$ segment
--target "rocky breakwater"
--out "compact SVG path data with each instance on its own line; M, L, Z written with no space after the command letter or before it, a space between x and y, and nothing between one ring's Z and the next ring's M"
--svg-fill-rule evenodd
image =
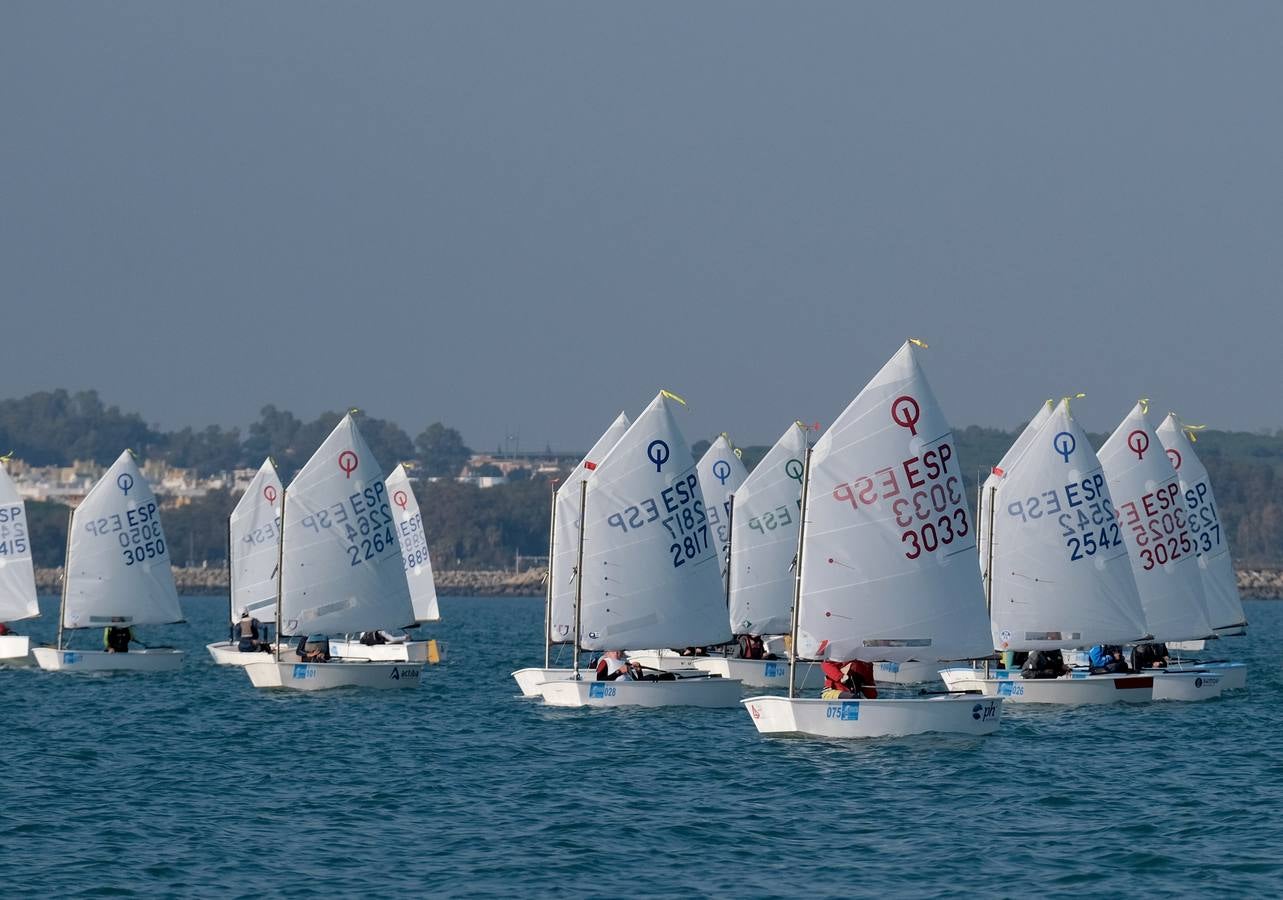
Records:
M544 593L542 569L534 569L517 574L503 571L447 570L435 572L434 579L439 594L451 596L539 596ZM228 591L227 569L217 566L175 567L173 571L176 586L181 594L219 594ZM38 568L35 573L38 591L45 594L59 594L62 587L62 568Z
M434 573L438 594L450 596L540 596L544 594L543 569L534 569L515 574L505 571L465 570L442 570ZM215 566L200 567L173 567L174 576L179 592L185 594L223 594L228 590L227 569ZM1283 569L1254 568L1237 570L1238 586L1243 599L1283 599ZM45 594L55 594L61 592L62 568L37 568L35 573L38 591Z

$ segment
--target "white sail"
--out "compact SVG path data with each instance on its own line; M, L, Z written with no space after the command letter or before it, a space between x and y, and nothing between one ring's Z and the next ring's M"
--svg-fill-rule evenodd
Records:
M1218 633L1240 632L1247 623L1239 594L1228 541L1219 513L1208 474L1186 433L1184 425L1174 413L1170 413L1159 426L1156 432L1177 475L1192 538L1196 541L1199 566L1201 571L1210 622Z
M4 466L0 464L0 621L13 621L39 616L30 537L24 504Z
M414 615L414 622L439 621L440 613L422 515L407 473L403 465L398 465L388 477L386 483L388 494L392 502L392 514L396 524L396 532L401 549Z
M804 530L797 652L802 657L880 661L933 660L981 656L992 653L979 574L975 564L976 532L966 499L959 459L949 426L918 364L916 344L907 343L899 350L821 437L812 452Z
M248 610L251 616L262 620L275 619L274 609L277 592L276 576L279 559L280 516L283 491L279 476L272 460L267 458L248 486L229 517L229 543L231 578L230 618L234 624L239 618L242 610Z
M730 574L729 611L730 624L733 634L784 634L790 631L795 579L792 564L797 548L806 437L803 427L794 423L780 438L735 493Z
M1206 607L1195 542L1189 523L1176 473L1150 423L1142 402L1137 404L1100 449L1099 454L1127 547L1149 630L1156 641L1198 640L1213 635Z
M993 467L983 483L979 493L977 506L978 548L981 572L985 573L988 557L988 506L990 491L996 487L1000 479L1012 462L1019 457L1042 425L1050 415L1055 404L1049 400L1041 404L1035 415L1004 454L997 465Z
M732 507L731 497L744 481L748 474L736 451L731 445L726 434L720 434L697 463L697 473L704 498L708 523L714 538L719 559L724 560L731 537ZM722 565L722 574L724 590L727 573Z
M730 637L714 537L708 521L693 458L671 410L669 396L661 392L635 421L587 479L580 644L590 650L707 645L728 641Z
M1004 457L1003 476L995 478L991 612L994 646L1002 650L1026 650L1080 647L1100 643L1120 643L1141 638L1147 633L1144 615L1107 481L1087 435L1072 418L1066 401L1061 401L1023 445L1018 455Z
M621 411L618 416L569 475L555 494L555 523L549 574L552 589L548 639L554 643L565 643L573 640L575 585L577 563L579 528L580 482L591 474L628 429L631 423L626 413Z
M83 628L180 622L183 618L171 570L170 560L155 495L127 449L95 484L72 515L66 565L64 623L67 628Z
M349 414L338 425L289 485L285 497L281 583L282 634L341 633L405 627L414 617L387 490L378 464Z

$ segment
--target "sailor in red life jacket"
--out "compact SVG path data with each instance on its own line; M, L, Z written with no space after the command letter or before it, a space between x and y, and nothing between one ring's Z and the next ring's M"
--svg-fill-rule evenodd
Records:
M622 651L612 650L603 652L597 663L596 670L596 680L600 681L634 677L630 665Z
M873 667L871 663L859 660L841 661L825 660L822 665L822 670L825 680L825 685L820 697L825 699L877 698L877 692L874 682Z

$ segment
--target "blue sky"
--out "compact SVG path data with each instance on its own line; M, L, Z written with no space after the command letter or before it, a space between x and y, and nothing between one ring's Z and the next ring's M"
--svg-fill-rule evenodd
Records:
M267 402L304 414L356 405L415 430L441 419L482 449L519 430L523 447L587 447L621 408L636 414L662 386L690 400L689 439L727 430L739 443L771 443L793 418L829 423L908 335L930 342L929 373L951 422L1016 426L1048 395L1087 391L1073 409L1090 431L1110 431L1139 395L1216 428L1280 428L1277 294L1283 281L1283 7L1269 3L664 3L7 2L0 11L0 269L7 397L52 387L89 388L163 426L248 423Z

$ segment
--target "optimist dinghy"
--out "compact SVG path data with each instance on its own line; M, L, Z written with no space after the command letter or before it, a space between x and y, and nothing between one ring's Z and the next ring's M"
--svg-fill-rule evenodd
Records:
M1138 402L1100 449L1099 457L1113 498L1150 634L1155 642L1201 641L1216 637L1208 612L1197 550L1200 539L1191 522L1191 512L1179 484L1178 475L1147 415L1147 400ZM1223 681L1213 673L1201 670L1177 671L1157 668L1144 670L1144 674L1154 674L1154 700L1209 700L1222 694Z
M575 618L575 594L578 570L579 502L579 485L598 465L624 434L631 423L626 413L621 411L614 421L600 437L559 488L554 487L550 503L549 548L549 567L545 582L545 617L544 630L545 658L543 667L527 667L511 673L525 697L540 697L539 685L547 681L572 677L573 668L552 666L552 646L571 644Z
M1247 623L1238 590L1227 535L1223 528L1208 472L1194 449L1195 434L1202 426L1186 426L1173 412L1169 414L1155 431L1178 477L1190 534L1195 543L1209 619L1219 640L1246 635ZM1168 670L1205 669L1219 676L1223 690L1243 689L1246 685L1246 664L1224 660L1209 662L1176 659L1169 664ZM1169 642L1169 649L1201 649L1194 647L1184 648ZM1217 648L1225 645L1218 641Z
M151 672L177 669L184 653L172 647L129 647L128 652L112 652L102 649L71 649L68 632L91 629L98 634L109 627L126 628L149 624L169 624L183 622L156 498L129 450L125 450L71 514L57 645L32 649L40 668L52 671L95 672L122 671Z
M0 464L0 621L5 623L38 617L40 613L38 606L29 530L26 517L25 506L4 466ZM30 639L27 635L5 634L0 636L0 664L23 665L30 663Z
M283 488L273 461L269 458L264 461L230 515L228 525L229 614L231 626L235 630L243 610L264 625L270 618L274 625L277 588L276 581L279 552L278 546ZM264 659L264 651L240 652L239 641L226 640L206 645L216 664L238 666Z
M440 613L421 510L404 466L399 464L386 480L387 491L392 503L391 509L405 567L405 573L414 613L414 627L421 623L440 621ZM373 644L349 638L330 641L331 650L343 658L440 663L440 653L436 640L418 640L406 635L393 635L391 640Z
M951 430L918 363L919 343L907 342L862 390L806 456L792 628L797 659L881 662L975 657L989 650L980 580L974 566L976 539ZM789 697L757 696L742 701L759 733L849 738L900 736L930 731L980 735L995 731L1001 719L1002 698L955 695L802 700L791 685Z
M351 416L347 414L283 492L276 607L278 635L340 634L400 627L414 618L387 489L380 468ZM243 666L254 687L312 691L337 687L410 688L419 684L422 662L335 659L310 663L278 645L275 654Z
M735 706L740 696L741 682L702 673L678 676L668 672L668 680L591 680L579 669L580 650L623 650L629 647L707 646L726 642L730 637L720 580L715 537L708 520L694 460L673 415L671 403L680 399L661 391L592 472L578 482L580 531L578 537L574 639L574 667L570 677L541 682L538 689L546 704L557 706Z
M728 562L727 604L732 635L738 639L749 637L770 640L771 636L790 633L793 592L793 568L800 518L802 475L807 444L805 426L794 422L726 502L726 513L731 522ZM789 688L790 659L745 659L722 655L682 658L689 666L742 681L746 688ZM818 663L802 663L796 672L800 690L819 690L824 682ZM703 462L699 473L704 484Z
M1148 631L1108 482L1086 434L1072 417L1067 397L1035 427L1018 452L1005 457L986 493L986 554L981 562L991 619L993 645L1001 651L1038 651L1067 650L1095 644L1119 644L1144 639ZM1089 704L1150 701L1153 696L1153 675L1090 675L1083 671L1055 678L1025 678L1019 670L994 670L960 666L940 671L941 677L950 689L979 689L987 696L1001 696L1019 703Z

